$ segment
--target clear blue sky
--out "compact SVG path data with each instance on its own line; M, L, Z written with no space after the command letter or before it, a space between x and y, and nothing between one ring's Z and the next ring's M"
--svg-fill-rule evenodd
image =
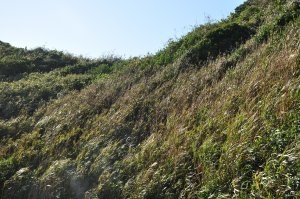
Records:
M235 8L245 0L130 0L0 0L1 5L0 20L0 41L8 42L15 46L31 48L42 46L48 48L66 51L76 55L81 55L94 58L109 54L114 54L124 56L135 56L144 55L147 53L154 53L165 45L170 38L179 37L191 30L194 25L204 23L207 15L216 20L227 17Z

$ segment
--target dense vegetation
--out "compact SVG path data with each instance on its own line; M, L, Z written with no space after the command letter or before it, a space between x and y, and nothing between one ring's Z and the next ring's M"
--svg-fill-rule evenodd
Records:
M209 23L196 28L185 36L169 43L166 47L154 55L137 58L123 59L115 57L107 57L91 60L41 48L30 50L13 47L0 41L0 198L150 198L300 198L300 28L300 3L296 0L248 0L226 19L216 23Z

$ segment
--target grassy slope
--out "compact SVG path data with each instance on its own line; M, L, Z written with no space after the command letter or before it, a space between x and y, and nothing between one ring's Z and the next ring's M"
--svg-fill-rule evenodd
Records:
M135 198L249 198L300 197L300 141L299 136L300 114L299 44L300 34L299 4L295 1L259 1L251 0L236 9L236 13L224 21L199 27L178 41L173 41L164 49L153 56L123 60L113 58L97 60L85 60L75 57L76 63L63 62L62 66L48 67L49 62L43 62L48 70L41 70L37 64L25 73L18 72L11 77L5 76L0 84L0 134L1 138L0 159L0 187L2 198L56 198ZM19 58L15 57L9 63L18 62ZM2 58L3 64L9 58Z

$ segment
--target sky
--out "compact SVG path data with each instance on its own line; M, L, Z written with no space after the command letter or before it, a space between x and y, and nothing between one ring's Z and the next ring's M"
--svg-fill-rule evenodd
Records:
M81 55L86 57L95 58L113 54L124 57L137 56L142 56L148 53L154 53L163 48L169 39L174 39L179 38L191 30L196 26L207 22L209 18L216 21L227 17L238 6L245 0L130 0L18 0L0 0L1 9L0 16L0 40L17 47L26 47L29 49L37 47L43 47L67 52L76 55Z

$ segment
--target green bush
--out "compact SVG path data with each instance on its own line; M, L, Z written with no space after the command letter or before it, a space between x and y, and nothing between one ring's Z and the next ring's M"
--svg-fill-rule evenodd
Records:
M16 165L14 159L12 158L7 158L9 159L4 159L0 160L0 190L2 194L2 192L3 186L5 181L11 176L13 175L16 169Z
M215 58L219 55L228 53L247 40L254 33L252 29L246 26L242 26L235 23L231 24L225 24L215 28L209 32L201 42L196 45L185 55L186 59L186 62L192 64L196 65L206 60Z

